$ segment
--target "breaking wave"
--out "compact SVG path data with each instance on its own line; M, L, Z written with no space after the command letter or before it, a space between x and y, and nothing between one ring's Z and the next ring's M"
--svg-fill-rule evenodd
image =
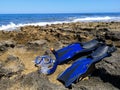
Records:
M104 21L102 22L106 21L110 22L108 21L120 21L120 17L112 17L106 16L104 17L87 17L81 18L83 17L79 18L75 18L74 16L73 20L71 16L70 19L66 21L60 21L48 22L44 22L32 23L20 24L16 24L12 22L10 22L10 23L6 25L2 25L0 26L0 30L4 30L9 31L15 30L20 27L32 25L35 26L44 26L48 24L48 25L55 24L69 23L72 22L91 22Z
M74 22L85 21L83 22L88 21L107 21L113 19L111 17L107 16L105 17L91 17L79 18L73 20L73 22Z
M11 31L16 29L20 27L27 26L31 26L29 25L34 26L42 26L54 24L58 24L67 23L66 21L61 22L55 21L57 22L42 22L34 23L20 24L16 24L12 22L10 22L10 24L0 26L0 30L2 30Z

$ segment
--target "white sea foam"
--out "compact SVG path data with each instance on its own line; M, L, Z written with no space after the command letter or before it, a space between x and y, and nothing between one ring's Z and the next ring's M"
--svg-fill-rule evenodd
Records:
M33 26L44 26L48 24L49 25L53 24L57 24L68 23L67 21L63 21L61 22L58 21L54 22L42 22L34 23L20 24L16 24L12 22L9 23L11 24L5 25L0 26L0 30L2 30L11 31L16 29L20 27L32 25Z
M0 30L2 30L11 31L16 29L20 27L32 25L35 26L44 26L48 24L48 25L55 24L67 23L74 22L89 22L102 21L120 21L120 17L112 17L107 16L103 17L89 17L79 18L75 18L74 16L73 20L71 17L70 21L62 21L48 22L44 22L32 23L20 24L16 24L12 22L9 23L11 24L5 25L0 26Z
M105 17L91 17L79 18L73 20L73 22L77 22L82 21L84 22L89 21L107 21L113 19L111 17L107 16Z

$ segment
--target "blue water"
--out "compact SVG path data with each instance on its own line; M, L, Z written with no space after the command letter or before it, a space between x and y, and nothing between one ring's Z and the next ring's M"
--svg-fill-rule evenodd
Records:
M62 14L0 14L0 31L1 29L5 29L9 28L8 29L17 27L21 26L30 25L42 25L56 23L60 23L65 22L63 23L70 22L89 22L104 21L120 21L120 13L70 13L64 14L60 13Z

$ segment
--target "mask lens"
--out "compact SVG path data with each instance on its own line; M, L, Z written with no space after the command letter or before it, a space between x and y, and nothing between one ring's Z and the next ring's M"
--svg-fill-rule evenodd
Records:
M50 63L50 59L48 58L44 58L44 63L47 63L45 64Z

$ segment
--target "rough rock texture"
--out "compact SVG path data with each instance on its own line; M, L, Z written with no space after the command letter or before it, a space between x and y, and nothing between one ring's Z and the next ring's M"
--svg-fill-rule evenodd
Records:
M98 37L106 41L107 44L114 44L117 48L118 50L110 57L106 58L100 62L96 64L96 69L91 76L89 80L82 81L74 85L73 84L72 90L119 90L120 88L120 62L119 58L120 52L120 22L97 22L81 23L77 22L79 23L66 23L53 25L39 26L29 26L21 27L20 30L16 31L11 31L7 32L3 31L0 31L0 90L68 90L61 83L56 80L57 75L67 68L70 64L61 65L59 66L54 74L47 76L40 74L37 73L37 68L34 67L34 65L33 60L34 60L36 56L44 54L46 50L49 50L52 46L52 48L57 49L64 47L64 46L74 42L85 42Z
M5 59L5 61L1 63L0 73L0 77L4 77L3 76L7 77L11 77L11 76L22 72L20 71L23 71L25 69L24 66L25 65L21 62L22 61L18 59L20 58L10 55L7 59L6 61Z
M114 31L110 32L107 32L105 36L107 38L105 39L110 39L114 41L120 41L120 32L118 31Z
M48 41L44 40L36 40L34 41L28 42L27 45L28 49L37 50L41 49L39 48L42 47L46 46L46 42Z
M9 48L14 48L15 46L15 42L13 41L0 41L0 53L3 52L4 52Z
M100 69L103 69L103 67L105 71L107 71L105 72L110 74L113 75L120 75L120 61L119 57L120 53L120 49L119 49L114 53L113 53L111 57L107 58L106 58L102 61L98 63L97 67Z

